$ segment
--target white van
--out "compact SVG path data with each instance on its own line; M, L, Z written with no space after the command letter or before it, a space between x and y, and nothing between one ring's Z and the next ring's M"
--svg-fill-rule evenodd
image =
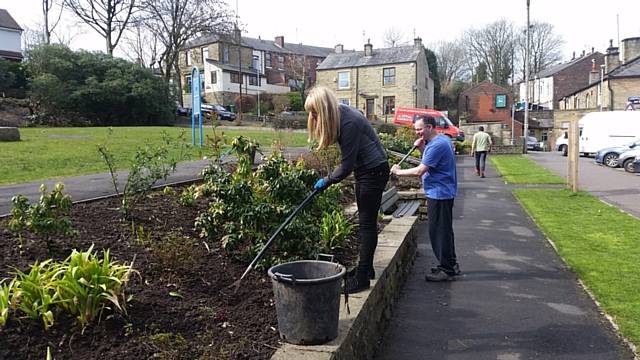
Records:
M579 142L579 151L581 155L591 155L604 148L620 146L627 144L640 136L640 111L610 111L606 112L596 112L588 113L579 120L580 135ZM560 137L556 142L556 148L566 156L567 142L566 137Z

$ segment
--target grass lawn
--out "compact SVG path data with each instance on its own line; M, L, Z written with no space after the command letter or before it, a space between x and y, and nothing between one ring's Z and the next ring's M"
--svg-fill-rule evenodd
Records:
M584 282L593 293L605 311L614 318L624 336L638 346L640 341L640 220L600 201L588 193L572 194L569 190L546 189L516 189L513 193L547 236L554 241L561 255Z
M98 146L104 143L108 133L108 127L89 127L85 128L20 128L21 142L0 142L0 184L11 184L44 180L56 177L80 175L109 171L97 150ZM181 132L185 131L185 140L191 143L191 129L170 127L115 127L109 142L109 148L114 155L119 169L126 169L137 147L146 144L160 144L162 139L161 132L165 131L175 139ZM265 130L245 130L239 128L235 130L218 130L218 135L222 131L229 140L240 135L257 140L267 150L274 140L279 140L286 146L295 147L306 146L307 133ZM192 148L189 157L194 160L211 154L210 149L197 147ZM213 134L211 128L204 128L204 136Z
M518 184L563 184L567 181L563 178L553 174L533 161L521 155L497 155L489 157L499 173L507 183Z

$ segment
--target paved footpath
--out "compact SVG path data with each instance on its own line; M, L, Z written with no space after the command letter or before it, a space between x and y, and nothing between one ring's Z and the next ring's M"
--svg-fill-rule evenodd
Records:
M39 188L42 183L48 187L48 191L51 191L57 182L62 182L65 186L65 191L71 195L73 201L82 201L115 194L110 173L101 173L96 174L53 179L22 184L8 185L0 186L0 216L9 214L12 208L11 199L15 195L20 194L24 195L31 201L36 201L40 195ZM210 160L197 160L195 161L189 161L178 164L175 172L170 175L166 180L157 182L156 186L161 186L165 184L195 180L201 178L199 174L210 162ZM302 153L308 151L306 148L288 148L286 151L286 156L291 159L295 159ZM119 189L122 189L122 182L126 180L127 172L121 171L116 173L119 180ZM229 161L233 161L233 157L229 157ZM265 154L270 154L267 150Z
M458 281L446 283L429 283L424 280L426 270L435 263L424 223L418 230L419 237L418 252L414 266L405 285L379 349L377 359L400 360L404 359L493 360L557 359L605 360L633 359L633 355L617 338L592 301L577 283L575 275L567 269L535 225L524 212L510 192L511 187L504 184L491 166L488 170L486 179L481 179L474 174L472 157L458 158L459 193L454 206L454 225L457 253L463 274Z

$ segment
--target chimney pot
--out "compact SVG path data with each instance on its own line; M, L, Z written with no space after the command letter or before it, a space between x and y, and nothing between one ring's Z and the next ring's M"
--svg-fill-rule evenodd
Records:
M372 56L372 48L373 50L372 43L371 45L369 41L364 47L365 55L366 56Z
M334 48L334 52L337 54L342 54L343 52L343 44L336 44Z
M421 48L422 46L422 39L420 37L416 37L414 40L414 47L417 48Z

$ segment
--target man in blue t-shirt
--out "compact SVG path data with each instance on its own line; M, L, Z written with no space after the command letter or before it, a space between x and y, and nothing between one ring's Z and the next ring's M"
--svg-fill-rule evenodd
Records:
M452 223L453 219L452 211L455 197L457 193L457 183L455 157L450 139L436 131L436 119L430 116L424 116L416 119L414 126L416 133L420 138L416 140L414 144L423 153L421 164L413 168L402 170L398 164L394 165L390 171L394 174L400 176L421 176L427 201L429 236L434 253L439 263L437 267L431 269L426 276L426 281L451 281L456 276L461 274L455 252L454 235Z

